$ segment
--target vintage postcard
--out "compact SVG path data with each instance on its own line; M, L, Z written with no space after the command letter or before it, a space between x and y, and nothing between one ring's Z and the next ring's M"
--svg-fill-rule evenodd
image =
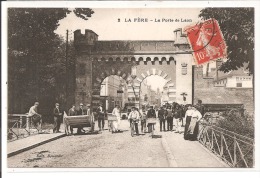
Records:
M192 168L206 170L259 170L259 156L257 152L257 123L256 90L258 77L256 65L257 59L256 47L259 34L259 27L257 23L259 16L258 2L245 3L241 2L236 5L231 2L224 4L197 2L182 3L174 2L38 2L10 2L2 6L2 37L5 36L2 60L2 83L4 98L2 108L3 172L32 171L56 171L79 170L84 171L97 170L139 170L184 170Z

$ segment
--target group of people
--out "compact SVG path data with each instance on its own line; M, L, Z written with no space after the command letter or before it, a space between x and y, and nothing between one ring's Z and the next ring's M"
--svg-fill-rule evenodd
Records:
M169 106L161 106L158 112L158 117L160 121L160 131L166 131L165 127L166 123L164 122L167 122L167 131L174 131L173 127L175 126L175 133L183 133L182 129L180 128L183 126L183 122L185 122L184 131L184 139L187 140L196 140L198 132L198 122L202 119L203 109L202 105L199 104L195 105L190 105L190 104L183 106L176 104L175 105Z
M101 102L94 112L94 117L97 118L98 122L99 131L104 130L105 121L106 113L103 107L102 103ZM76 105L72 105L72 108L70 108L68 114L69 116L82 115L91 115L90 106L92 105L88 104L86 105L86 109L84 109L84 104L82 103L80 103L79 110L76 111L75 106ZM79 134L86 131L81 127L78 127L78 129L77 133ZM71 133L73 133L73 129L71 127Z
M42 115L39 114L38 111L39 102L35 102L33 106L31 107L29 111L28 116L32 118L32 122L36 128L37 127L39 126L40 132L42 129ZM59 103L56 103L54 108L53 111L54 124L53 127L53 133L59 133L60 131L60 126L63 120L63 114L60 108L60 107ZM69 109L68 114L69 116L84 115L90 115L90 104L87 104L86 109L84 109L84 107L83 103L80 103L79 108L77 111L75 105L71 105L73 106ZM80 126L77 130L77 133L81 133L86 131L82 128ZM73 129L74 128L70 127L70 131L73 135Z
M146 132L146 127L148 127L148 132L151 132L151 127L146 122L147 118L158 118L160 125L160 132L165 131L175 131L175 133L184 133L184 140L196 140L198 132L198 124L202 117L204 113L204 108L200 99L196 105L181 105L175 102L171 105L169 104L163 105L156 111L152 105L146 112L145 108L140 109L133 107L131 111L128 116L128 119L130 123L134 122L136 134L139 135L138 125L140 120L141 124L141 132ZM183 125L184 127L184 132L182 129ZM183 124L185 121L185 126Z
M147 118L156 118L156 112L153 107L154 106L150 106L150 110L149 108L147 111L143 108L139 110L138 108L134 107L132 107L131 111L128 116L128 119L130 123L130 128L131 126L131 124L134 123L135 131L136 131L136 135L139 135L139 131L138 126L140 120L141 123L141 132L143 133L147 131L147 127L148 128L148 132L151 132L151 129L153 129L151 124L147 123L149 124L145 123L147 122Z
M149 123L147 125L147 118L158 118L160 125L160 131L174 131L174 129L176 133L183 133L181 128L183 125L183 120L185 121L184 134L184 139L189 140L196 140L198 132L198 123L202 118L203 113L204 115L204 108L200 99L197 105L179 105L178 103L168 104L162 106L156 111L154 107L151 105L147 111L144 107L139 110L138 108L132 107L131 111L128 116L128 119L130 123L130 128L132 123L134 123L135 130L137 135L139 135L139 131L138 127L139 121L141 124L141 133L146 132L148 127L148 132L151 132L151 129L153 129ZM62 120L63 114L59 107L59 103L56 103L54 110L53 108L54 122L53 133L57 133L60 132L60 127ZM102 103L100 103L98 108L94 112L95 119L97 117L99 130L104 130L105 121L105 117L107 117L107 113L103 108ZM90 104L86 104L86 110L81 102L77 111L75 105L72 105L68 112L68 116L85 115L90 115ZM39 102L35 102L34 106L31 107L29 111L28 116L32 118L32 123L36 125L38 123L41 131L42 117L38 112L37 109L39 105ZM117 118L112 124L112 133L121 131L119 129L121 119L120 108L117 104L111 113ZM86 131L81 127L77 128L77 133L81 133ZM70 130L73 135L73 129L71 126Z

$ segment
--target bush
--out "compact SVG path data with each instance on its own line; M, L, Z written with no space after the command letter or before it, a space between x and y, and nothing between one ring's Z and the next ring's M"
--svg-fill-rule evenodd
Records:
M236 112L230 111L232 112L226 113L228 114L223 115L224 119L220 120L216 123L216 126L220 127L229 131L231 131L241 135L249 137L253 139L254 139L254 120L250 119L250 116L248 115L241 115Z

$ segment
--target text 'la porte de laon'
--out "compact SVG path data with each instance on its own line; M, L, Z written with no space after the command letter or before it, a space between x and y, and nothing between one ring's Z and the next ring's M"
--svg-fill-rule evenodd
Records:
M175 18L177 19L171 18L152 18L154 19L146 18L142 18L138 17L136 18L124 18L124 22L192 22L192 19L180 18ZM118 19L118 22L120 22L120 19Z

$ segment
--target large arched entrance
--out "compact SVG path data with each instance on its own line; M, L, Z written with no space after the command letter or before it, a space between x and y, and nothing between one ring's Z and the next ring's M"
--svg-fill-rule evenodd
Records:
M142 89L144 89L145 82L148 78L153 77L155 80L154 76L160 77L158 78L165 81L164 82L163 87L168 88L166 89L171 88L171 95L176 95L175 90L174 92L175 87L176 77L175 73L176 69L175 68L175 64L174 60L171 60L171 61L159 64L160 63L150 64L152 63L145 64L141 62L140 61L139 65L134 66L136 71L136 76L132 74L132 78L133 76L135 82L133 86L131 91L131 87L129 87L129 98L135 101L135 106L139 108L144 104L143 99L144 101L144 96L142 93ZM150 95L155 91L151 90L147 85L148 99L149 101L153 96ZM146 103L147 104L154 104L150 102ZM151 86L154 83L150 83ZM156 94L156 98L157 96L159 94ZM156 80L153 82L157 82ZM173 99L176 100L176 98Z
M91 103L92 107L97 107L101 99L100 93L102 80L111 75L116 75L125 80L128 86L128 101L138 107L139 107L139 97L140 85L145 78L152 75L157 75L163 78L167 81L167 86L175 96L175 101L182 104L184 103L192 103L192 57L185 35L181 34L181 29L177 29L175 32L175 41L98 41L98 35L94 32L90 30L85 30L85 34L82 34L80 30L74 31L74 39L77 52L76 71L76 80L75 103L83 102L86 103ZM136 98L134 102L132 102L132 97ZM183 99L185 95L185 102Z
M148 107L152 105L156 108L164 104L165 100L168 102L174 98L166 98L167 95L167 97L169 96L167 84L168 83L166 79L165 80L162 76L156 75L150 75L152 76L148 76L141 82L139 96L140 96L139 103L139 108L143 108L145 109L150 108Z

